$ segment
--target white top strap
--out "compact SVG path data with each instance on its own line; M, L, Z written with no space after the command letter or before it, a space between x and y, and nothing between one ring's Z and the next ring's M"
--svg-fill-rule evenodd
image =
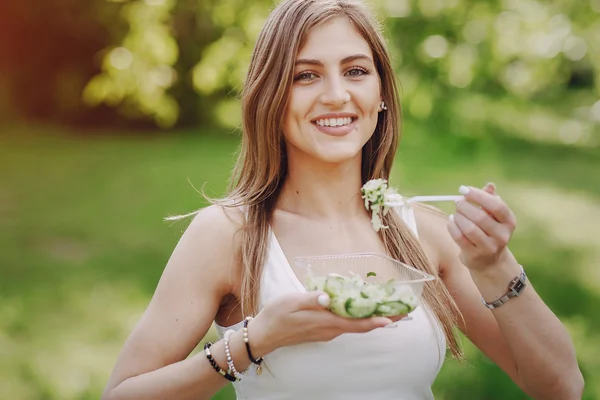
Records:
M413 233L417 238L419 237L417 227L415 215L413 208L406 205L404 206L397 207L397 211L398 211L402 219L408 227Z

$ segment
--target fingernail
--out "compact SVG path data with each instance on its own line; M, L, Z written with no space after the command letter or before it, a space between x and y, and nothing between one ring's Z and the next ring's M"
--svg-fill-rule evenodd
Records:
M449 217L450 222L454 222L454 214L451 214Z
M470 191L470 190L467 186L461 185L458 190L460 194L467 195Z
M329 305L330 301L330 297L326 294L322 294L318 296L317 300L320 305L324 307L326 307Z

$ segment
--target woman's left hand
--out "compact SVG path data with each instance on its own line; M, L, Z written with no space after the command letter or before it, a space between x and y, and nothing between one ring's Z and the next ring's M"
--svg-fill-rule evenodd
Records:
M494 264L509 252L507 245L516 227L516 219L514 214L496 193L494 184L489 183L482 189L462 186L459 190L466 198L457 202L457 212L449 217L448 228L451 236L460 248L460 261L471 270L482 271Z

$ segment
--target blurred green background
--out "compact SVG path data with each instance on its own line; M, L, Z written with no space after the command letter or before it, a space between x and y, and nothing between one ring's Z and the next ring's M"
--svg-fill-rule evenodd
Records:
M204 186L208 194L224 194L239 141L240 110L237 99L254 41L273 3L265 0L112 0L58 0L51 2L20 0L0 5L0 346L0 399L98 399L122 344L147 305L166 262L187 222L163 223L164 216L188 212L206 205L195 189ZM382 19L402 88L404 131L392 181L406 195L453 194L461 184L480 186L491 180L518 216L519 224L511 245L541 295L565 323L574 339L586 384L585 399L600 399L600 116L600 0L376 0L372 3ZM467 363L446 362L434 387L436 399L526 399L504 374L466 341ZM234 399L230 386L219 393L217 399Z

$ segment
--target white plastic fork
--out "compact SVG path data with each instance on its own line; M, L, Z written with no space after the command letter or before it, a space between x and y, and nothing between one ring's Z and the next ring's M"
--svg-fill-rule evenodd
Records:
M464 196L460 195L446 195L424 196L416 196L409 198L405 199L398 195L399 199L394 201L383 202L386 207L394 207L403 206L411 203L418 202L437 202L452 201L456 202L464 199Z

